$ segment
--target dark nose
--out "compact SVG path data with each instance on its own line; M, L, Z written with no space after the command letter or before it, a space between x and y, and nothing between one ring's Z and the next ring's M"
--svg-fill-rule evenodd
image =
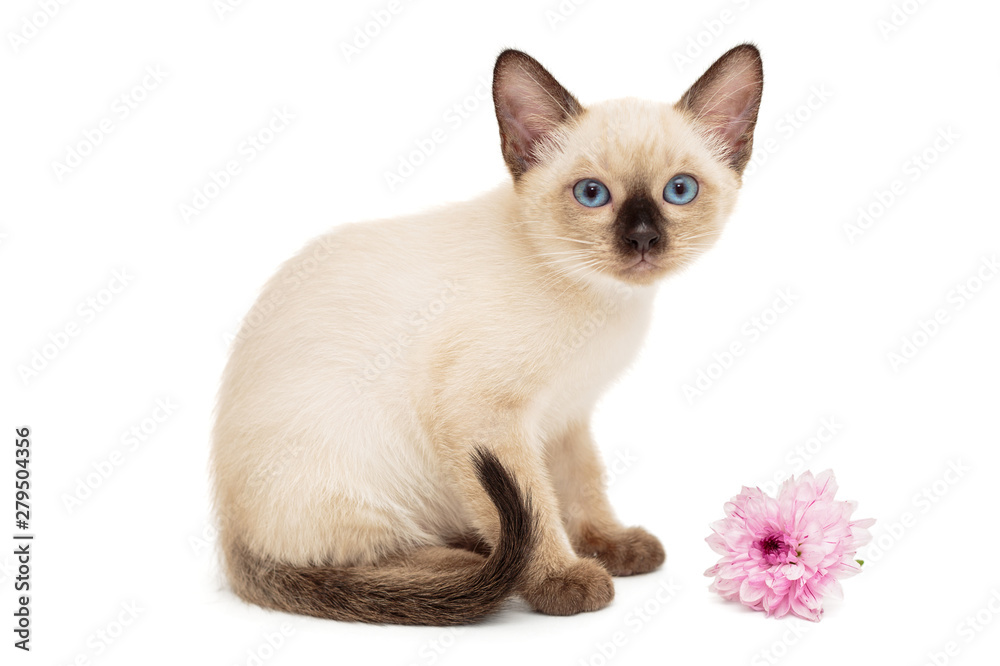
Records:
M630 231L624 235L624 240L630 245L632 249L640 253L648 252L660 239L659 233L644 226L640 226Z

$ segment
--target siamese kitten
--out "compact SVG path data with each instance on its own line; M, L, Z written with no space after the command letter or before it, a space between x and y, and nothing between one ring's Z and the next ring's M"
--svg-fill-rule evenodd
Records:
M714 242L734 204L751 148L762 88L762 64L756 47L743 44L724 54L673 106L628 98L584 107L535 60L516 50L504 51L495 64L493 91L502 152L512 180L476 199L405 218L342 227L311 243L266 285L235 343L222 382L214 431L213 470L225 568L236 595L264 607L326 618L381 623L447 625L477 621L516 593L542 614L568 615L606 607L615 595L611 577L652 572L666 559L660 542L646 530L621 524L605 496L601 458L589 431L590 413L603 390L636 357L650 319L656 282L685 266Z

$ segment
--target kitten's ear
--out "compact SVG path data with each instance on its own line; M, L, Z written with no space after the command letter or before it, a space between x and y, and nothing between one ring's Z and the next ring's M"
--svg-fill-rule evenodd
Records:
M751 155L753 135L762 94L763 76L762 63L758 49L750 44L743 44L733 48L719 58L677 102L676 107L690 112L697 122L707 127L711 135L720 140L729 166L738 173L742 173Z
M493 95L500 133L503 157L515 181L539 161L538 145L553 133L560 124L582 112L583 108L576 99L557 82L555 78L536 61L525 53L515 50L505 50L497 59L494 71L493 86Z

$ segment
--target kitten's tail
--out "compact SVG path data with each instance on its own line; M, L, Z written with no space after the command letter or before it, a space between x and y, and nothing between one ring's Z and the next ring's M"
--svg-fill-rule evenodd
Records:
M524 496L515 481L494 454L484 449L477 449L474 458L479 480L500 514L500 537L486 559L474 556L451 558L457 568L444 569L403 563L379 567L298 567L274 561L253 553L241 544L231 543L225 548L233 589L243 599L267 608L343 621L420 625L456 625L474 622L493 612L514 590L521 578L536 540L536 521L529 496Z

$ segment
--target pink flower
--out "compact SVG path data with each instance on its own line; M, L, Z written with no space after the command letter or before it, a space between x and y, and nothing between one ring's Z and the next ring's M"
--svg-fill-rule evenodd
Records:
M741 493L723 506L727 516L711 525L713 532L705 541L723 557L704 574L715 578L710 587L727 600L738 600L754 610L762 610L769 616L782 617L789 613L811 621L818 621L823 613L822 602L825 596L843 597L839 580L861 572L860 563L855 560L856 550L871 540L868 529L875 519L850 520L857 503L834 500L837 485L832 471L828 470L815 477L809 472L784 482L776 499L764 494L760 488L743 487Z

